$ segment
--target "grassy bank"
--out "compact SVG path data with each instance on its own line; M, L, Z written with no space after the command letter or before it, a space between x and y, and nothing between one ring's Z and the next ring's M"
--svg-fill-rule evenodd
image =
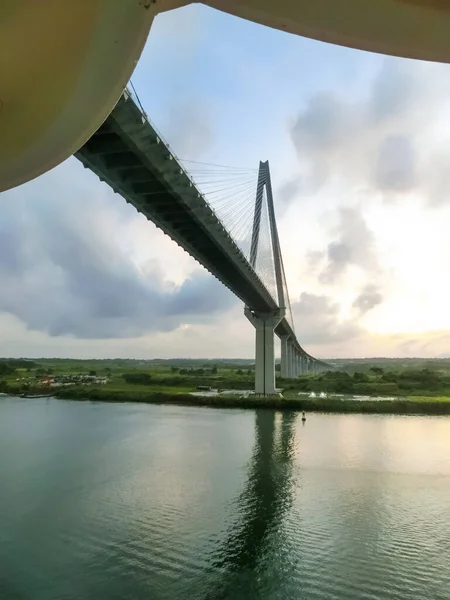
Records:
M266 407L280 409L332 412L419 414L450 415L450 360L431 363L407 363L399 365L394 361L381 364L348 365L348 371L331 371L317 375L312 374L294 379L282 379L277 372L277 386L283 390L284 397L261 398L253 397L242 398L239 390L254 389L254 368L252 364L217 362L206 362L190 360L158 361L109 360L89 361L54 359L40 359L36 361L21 359L0 359L0 392L15 395L49 393L63 398L117 402L167 403L194 406L251 408ZM193 396L189 394L202 386L217 389L236 390L235 395L222 395L218 397ZM364 400L352 400L348 396L370 396ZM49 388L49 379L59 387ZM387 370L387 366L392 364L396 370ZM323 391L328 397L319 397ZM310 397L313 391L317 397Z
M407 398L387 401L357 401L342 399L317 398L313 399L307 398L254 397L224 396L214 397L196 396L183 393L173 393L161 392L108 390L99 388L74 387L56 391L54 395L61 398L91 401L120 402L140 402L158 404L169 404L187 406L252 409L259 408L267 408L281 410L302 410L313 412L356 413L387 414L411 414L450 415L450 397L435 398L425 397Z

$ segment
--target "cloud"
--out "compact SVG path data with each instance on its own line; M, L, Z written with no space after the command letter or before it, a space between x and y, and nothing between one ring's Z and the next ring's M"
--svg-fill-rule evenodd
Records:
M142 219L124 200L90 177L80 184L81 166L73 159L37 181L2 195L0 206L0 310L20 318L29 329L46 332L52 336L68 335L84 339L136 337L151 331L170 331L185 323L202 323L227 310L237 302L231 293L208 273L196 268L178 285L171 281L170 274L164 272L164 258L142 264L132 260L130 250L135 227ZM161 238L160 233L148 222L148 244ZM173 253L179 251L173 243Z
M176 154L182 158L186 158L189 160L196 160L206 153L212 146L215 139L215 133L214 120L211 107L207 105L198 98L194 98L188 99L184 96L177 105L172 105L167 121L167 125L165 128L165 134Z
M448 153L449 133L440 125L446 114L450 83L448 66L389 58L385 58L366 95L353 96L326 90L311 96L290 123L289 134L298 157L301 177L317 190L338 181L357 190L380 194L390 200L414 191L421 193L431 204L436 203L436 196L443 197L439 193L448 182Z
M322 251L311 251L308 256L309 265L312 270L321 269L318 278L322 284L334 284L344 275L350 266L355 266L364 271L370 272L372 276L378 272L379 268L376 251L376 241L373 233L369 228L359 208L341 208L337 211L338 219L337 225L330 231L335 240L328 243L327 248Z
M373 123L378 124L393 120L401 119L405 112L411 112L419 107L424 91L421 87L420 80L415 75L418 71L419 62L386 58L373 81L366 114Z
M353 302L352 307L358 310L360 315L364 314L383 302L383 296L379 290L373 285L367 285L357 297Z
M302 191L302 179L300 176L296 176L282 184L276 191L277 204L277 208L284 207L294 200L297 194Z
M380 335L365 330L359 320L370 310L379 305L382 299L381 294L375 287L367 286L358 295L351 306L350 316L342 317L340 304L327 295L322 294L302 293L297 301L292 304L297 336L300 343L309 353L320 358L361 358L369 356L400 357L447 357L450 337L449 331L441 330L423 332L411 334L401 332Z
M414 189L417 177L417 154L410 138L404 135L387 135L380 144L374 170L374 183L376 188L382 191L402 192L406 192Z
M321 346L336 343L346 343L350 341L361 334L362 330L355 320L343 320L339 318L340 306L329 297L325 295L318 295L305 292L300 295L298 301L292 303L291 307L296 325L297 336L301 344L307 348L310 345Z
M242 307L236 306L225 313L221 313L219 319L210 319L204 322L181 326L171 331L153 331L144 335L140 332L138 337L126 338L109 338L106 344L104 339L83 339L68 335L52 336L40 331L31 331L17 318L5 313L0 313L0 336L3 356L16 357L47 357L68 356L76 358L108 358L125 357L141 359L158 357L162 358L185 357L199 358L208 357L252 357L254 352L254 330L244 317Z
M342 102L336 94L331 92L320 92L311 97L303 111L300 111L292 125L291 132L292 139L298 151L304 148L316 155L331 152L339 146L345 138L348 132L347 127L351 125L351 116L346 105Z

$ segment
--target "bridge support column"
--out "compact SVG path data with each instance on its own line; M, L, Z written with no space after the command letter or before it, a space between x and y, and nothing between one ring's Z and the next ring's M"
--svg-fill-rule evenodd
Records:
M308 357L305 356L304 361L304 374L306 375L310 374L310 363Z
M298 352L296 348L294 348L293 351L293 378L297 378L298 376Z
M264 395L275 394L275 359L274 330L284 316L284 311L276 311L272 313L261 313L252 311L246 307L244 311L245 315L255 328L256 337L255 350L255 393Z
M292 377L291 368L291 361L292 347L289 336L287 339L286 356L286 374L287 378L291 378Z
M299 357L299 376L302 376L304 373L303 360L303 356L300 352Z
M289 364L288 366L289 343L288 345L289 336L283 336L280 338L281 348L281 377L285 378L289 378Z
M301 374L301 356L300 352L297 352L296 357L296 377L299 377Z
M301 374L302 376L307 375L308 371L308 367L307 362L308 364L307 357L304 355L302 355L301 358Z
M289 373L288 377L290 378L294 378L295 376L295 349L292 340L289 340L288 345L288 363Z

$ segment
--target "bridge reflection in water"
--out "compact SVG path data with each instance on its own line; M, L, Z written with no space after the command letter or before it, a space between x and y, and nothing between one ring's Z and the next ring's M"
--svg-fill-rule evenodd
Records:
M205 598L217 600L228 598L256 598L261 585L270 585L268 580L263 584L261 578L272 580L273 585L278 578L275 573L269 576L266 568L270 565L271 571L274 566L273 549L283 547L283 525L284 516L291 506L293 497L292 478L292 463L295 452L295 427L298 413L290 412L276 412L269 410L260 410L255 413L255 445L249 464L247 481L242 492L233 503L230 513L239 515L238 519L231 527L225 542L218 547L211 562L218 575L214 590L209 589Z

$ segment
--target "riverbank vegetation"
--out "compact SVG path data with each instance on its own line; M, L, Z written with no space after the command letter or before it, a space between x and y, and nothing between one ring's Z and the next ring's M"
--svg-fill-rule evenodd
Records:
M275 396L264 397L252 395L243 396L238 393L215 396L203 396L184 393L178 390L174 392L151 390L117 390L98 388L71 387L66 389L57 391L54 395L61 398L88 401L131 402L140 402L156 404L167 404L187 406L248 409L263 408L282 410L294 410L314 412L363 413L382 414L413 414L450 415L450 397L425 397L403 398L392 400L355 400L343 397L313 398L298 396L289 396L285 397Z
M252 390L254 383L254 365L249 361L237 361L236 365L229 361L198 361L185 359L168 361L101 360L91 361L60 359L41 359L30 361L3 358L0 362L0 392L11 394L41 395L47 392L51 395L67 398L104 401L173 403L186 405L249 408L264 407L325 411L352 412L450 414L450 359L425 362L421 360L401 362L395 360L377 359L372 363L368 361L348 361L337 370L321 374L283 380L277 369L277 384L283 391L283 397L260 398L245 394L243 390ZM212 396L191 395L210 388L217 390L236 390L235 394Z
M295 382L294 389L303 391L376 396L421 396L425 395L438 396L450 396L450 371L425 368L418 369L413 367L395 370L386 370L380 367L369 367L366 373L357 371L352 374L342 371L332 371L324 373L316 377L310 377L300 378Z

